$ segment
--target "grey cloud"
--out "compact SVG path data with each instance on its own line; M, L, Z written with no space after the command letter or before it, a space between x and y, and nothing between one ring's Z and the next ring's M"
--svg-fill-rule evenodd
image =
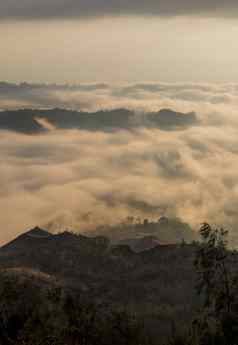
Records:
M156 205L151 204L150 201L141 200L134 195L128 196L123 199L122 197L120 200L120 194L119 196L112 194L108 194L102 195L99 200L107 205L111 209L119 207L123 204L128 206L127 207L135 212L139 211L140 212L152 214L154 213L163 214L168 207L167 205L156 204Z
M174 16L190 14L200 15L221 16L232 15L237 14L238 7L236 0L203 0L199 1L193 0L146 0L133 0L129 1L125 0L112 0L110 1L102 0L44 0L40 1L36 0L23 0L20 2L16 0L0 1L0 18L4 19L13 18L33 19L38 18L74 18L111 15L149 15L170 16Z
M84 106L86 101L82 99L78 102L76 101L79 95L84 96L88 93L94 93L98 92L100 96L104 93L106 93L109 87L107 84L93 84L71 85L63 84L65 85L49 84L33 84L25 83L17 84L2 82L0 82L0 108L1 110L1 105L8 104L8 110L11 106L11 102L13 104L12 108L23 107L30 107L32 106L37 108L40 107L69 107L73 102L74 108L80 108ZM73 96L74 102L71 101Z
M89 111L90 112L103 109L124 108L150 111L168 107L174 100L173 107L178 105L179 100L184 108L185 102L189 107L189 111L195 107L198 102L214 105L229 104L238 104L238 88L237 84L196 84L188 83L184 84L174 83L144 83L114 86L102 83L100 84L84 84L74 85L28 84L30 83L15 84L0 82L0 109L34 108L67 108L72 110Z
M157 165L159 169L159 174L166 177L166 178L177 179L183 178L184 179L189 179L190 176L192 176L188 170L187 170L185 165L183 164L182 155L175 149L172 151L167 149L165 152L162 152L158 154L154 157L155 162Z

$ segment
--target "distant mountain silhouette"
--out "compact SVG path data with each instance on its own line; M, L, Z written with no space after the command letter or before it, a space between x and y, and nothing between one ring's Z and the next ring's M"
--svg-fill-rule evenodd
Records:
M125 109L103 110L92 113L55 108L56 109L27 109L0 111L0 129L13 131L30 134L35 134L45 132L50 129L44 126L41 120L45 120L54 127L60 129L82 129L92 131L98 130L105 131L110 131L118 129L131 129L139 127L154 128L159 128L163 130L172 130L183 129L190 126L196 125L198 122L195 112L187 113L182 113L167 109L161 109L160 111L156 112L145 113L144 115L138 114L136 112Z

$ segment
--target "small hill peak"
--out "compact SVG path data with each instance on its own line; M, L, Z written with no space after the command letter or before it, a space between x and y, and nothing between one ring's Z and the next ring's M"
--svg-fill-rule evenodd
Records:
M34 237L43 238L48 237L52 235L47 231L43 229L39 228L41 227L36 226L36 227L30 230L26 233L24 234L31 237Z

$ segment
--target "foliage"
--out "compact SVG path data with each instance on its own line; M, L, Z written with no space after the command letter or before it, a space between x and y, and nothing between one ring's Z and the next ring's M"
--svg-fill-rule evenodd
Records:
M42 287L32 285L29 281L20 282L6 276L0 285L0 345L96 345L139 345L137 344L145 345L150 344L149 338L146 334L142 321L136 316L124 310L116 310L104 305L98 305L81 300L80 295L67 292L58 286ZM27 301L24 296L29 296Z
M194 321L192 326L193 342L196 344L207 345L214 344L230 345L238 343L238 283L237 260L237 252L228 250L228 231L222 228L218 229L212 227L206 223L200 227L201 242L196 253L195 266L198 278L197 285L197 292L202 298L203 304L198 316Z
M197 246L197 250L194 264L197 275L197 292L201 299L202 303L197 316L193 321L187 335L183 336L174 335L168 345L234 345L238 344L238 284L237 257L237 252L228 249L228 232L222 228L215 228L204 222L200 229L201 242Z

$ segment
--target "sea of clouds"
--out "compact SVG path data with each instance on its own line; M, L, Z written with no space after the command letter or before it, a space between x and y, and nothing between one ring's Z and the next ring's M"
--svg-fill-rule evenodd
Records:
M37 225L43 226L55 224L55 228L64 227L73 228L79 231L89 230L100 224L115 223L130 215L156 219L163 215L179 217L197 229L201 222L206 221L217 224L223 224L232 230L233 237L236 237L238 194L238 84L183 84L149 83L118 85L97 84L79 85L42 85L0 83L0 109L39 108L52 108L57 107L91 112L96 110L122 108L130 109L139 114L148 111L157 111L166 107L179 112L195 112L200 124L181 130L163 130L156 128L136 128L132 130L119 130L111 132L55 129L47 124L48 131L44 134L30 135L0 130L0 215L1 233L0 242L4 243L28 228Z

